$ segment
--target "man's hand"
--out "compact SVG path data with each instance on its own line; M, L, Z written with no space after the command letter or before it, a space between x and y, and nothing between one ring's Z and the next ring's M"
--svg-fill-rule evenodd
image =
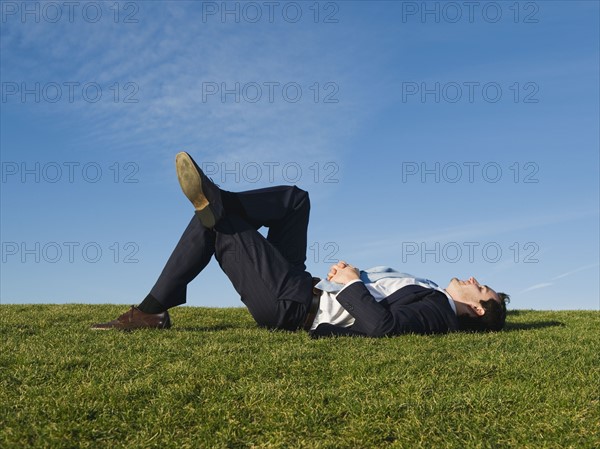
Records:
M355 280L360 279L359 274L359 270L343 261L341 261L336 264L331 266L329 272L327 276L327 280L341 284L346 284L351 281Z

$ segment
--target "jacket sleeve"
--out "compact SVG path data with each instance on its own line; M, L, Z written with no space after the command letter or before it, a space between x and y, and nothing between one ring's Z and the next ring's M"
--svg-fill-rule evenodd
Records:
M356 282L340 291L336 297L337 301L355 318L355 322L352 328L358 332L373 337L379 337L387 335L393 332L395 327L395 320L389 309L382 304L377 302L362 282Z

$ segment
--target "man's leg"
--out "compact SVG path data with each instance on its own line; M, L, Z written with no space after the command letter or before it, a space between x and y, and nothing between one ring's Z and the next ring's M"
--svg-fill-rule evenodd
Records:
M198 177L193 166L201 172L188 154L180 153L178 159L184 162L183 171L178 165L178 175L192 190L183 189L196 208L196 215L189 224L150 293L139 307L135 307L112 322L93 325L93 329L130 329L140 327L171 327L167 309L185 302L187 285L209 262L217 247L217 259L259 325L278 328L295 329L301 325L311 299L312 277L305 271L306 247L306 235L310 205L307 193L295 187L280 186L235 194L220 190L202 174ZM223 205L229 214L216 229L209 229L200 222L210 218L220 219L223 213ZM196 193L205 194L198 179L210 193L209 201L194 202ZM256 230L262 226L269 226L269 236L265 239ZM209 204L211 209L198 210L197 204Z
M177 175L183 192L193 205L198 219L206 229L211 228L216 232L215 245L216 257L224 271L259 325L276 328L298 329L306 316L312 299L312 276L305 271L306 247L306 236L310 205L307 193L295 187L276 187L238 194L222 191L207 177L189 154L182 152L176 155ZM261 225L270 227L268 238L264 238L257 230Z
M307 248L307 233L310 209L309 193L294 186L276 186L272 187L236 193L226 192L226 199L233 210L257 229L263 226L268 227L267 240L281 253L284 258L296 268L304 271Z
M222 191L223 203L227 216L239 216L255 230L265 225L269 228L267 240L272 246L261 247L266 253L273 253L275 249L295 271L305 271L308 221L310 208L308 193L294 186L278 186L237 193ZM206 267L215 251L215 231L205 228L195 215L187 227L161 273L149 296L153 298L162 306L162 310L151 311L156 313L186 302L186 286ZM235 227L228 226L228 234L235 232ZM244 224L240 229L247 230L249 225ZM272 263L280 262L278 257ZM143 310L143 302L139 307Z
M187 285L206 267L215 251L215 232L204 227L197 218L193 216L172 253L146 300L140 305L140 309L145 311L143 305L147 302L152 303L151 298L157 301L165 310L178 305L184 304L186 300Z
M130 330L142 328L169 328L171 324L168 309L186 302L186 296L187 284L198 275L208 263L215 251L215 231L204 228L195 215L188 225L167 262L151 292L137 307L132 306L130 310L110 322L98 323L90 327L95 330L108 330L112 329L125 330Z
M291 186L280 186L237 193L222 191L226 216L214 230L205 228L196 215L191 220L146 299L134 311L136 316L121 316L123 322L102 323L92 326L97 329L119 328L130 326L129 321L139 319L139 311L149 314L165 314L168 309L186 302L187 285L206 267L215 251L217 260L259 325L271 328L296 329L302 324L312 297L312 277L305 270L307 232L310 204L307 192ZM262 226L269 226L267 240L256 230ZM168 314L159 323L166 323L170 326ZM150 317L144 319L155 320Z
M295 187L282 186L232 194L227 192L223 198L232 205L225 207L226 214L215 227L216 235L216 258L258 324L264 327L294 330L302 325L312 298L312 277L305 269L307 230L310 206L308 193ZM257 230L262 225L269 227L268 238L264 238Z

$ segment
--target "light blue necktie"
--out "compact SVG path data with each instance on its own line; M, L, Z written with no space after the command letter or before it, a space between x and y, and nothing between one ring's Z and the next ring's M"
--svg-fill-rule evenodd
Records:
M360 270L360 280L366 284L375 282L380 279L385 278L413 278L418 282L427 284L431 286L431 288L436 288L439 286L434 282L424 278L418 278L409 274L400 272L390 267L384 266L377 266L364 270ZM322 279L315 287L323 291L333 293L338 292L345 286L342 284Z

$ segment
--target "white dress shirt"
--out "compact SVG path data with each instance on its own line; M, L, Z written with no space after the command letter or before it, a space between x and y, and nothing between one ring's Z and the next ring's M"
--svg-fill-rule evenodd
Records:
M342 327L348 327L354 324L355 320L353 316L348 313L337 300L335 297L351 284L362 281L357 279L348 283L337 293L322 292L318 311L311 327L311 331L315 329L321 324L326 323ZM365 284L365 286L374 299L379 302L399 289L408 285L418 285L427 288L431 288L443 292L446 296L453 311L456 313L456 307L451 297L445 290L431 284L418 280L413 277L391 278L381 278L374 282Z

